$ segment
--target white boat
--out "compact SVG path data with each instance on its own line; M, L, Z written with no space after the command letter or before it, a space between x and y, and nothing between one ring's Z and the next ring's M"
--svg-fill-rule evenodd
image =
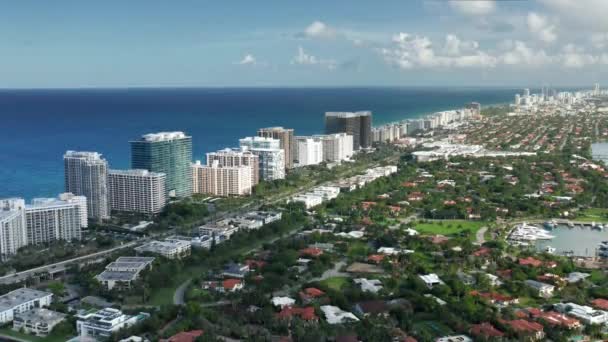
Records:
M556 248L550 246L546 246L544 250L546 253L550 254L554 254L556 252Z
M602 230L604 229L604 225L603 225L600 223L593 223L592 226L593 229Z
M510 240L521 241L525 241L548 240L553 239L555 236L552 235L544 229L540 227L527 224L525 222L521 224L514 227L509 236Z

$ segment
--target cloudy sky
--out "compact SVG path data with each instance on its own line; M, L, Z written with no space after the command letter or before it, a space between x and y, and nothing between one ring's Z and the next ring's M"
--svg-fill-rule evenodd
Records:
M263 1L161 0L52 1L6 0L0 11L0 88L13 88L161 86L434 86L533 86L548 85L577 86L608 82L608 0L390 0L374 1L352 0Z

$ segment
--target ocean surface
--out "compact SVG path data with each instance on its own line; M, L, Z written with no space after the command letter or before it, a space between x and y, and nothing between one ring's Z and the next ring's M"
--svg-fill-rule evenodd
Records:
M608 230L601 231L587 227L576 227L570 228L566 226L560 226L551 231L550 234L555 236L555 238L551 240L543 240L539 241L535 244L538 251L544 251L546 247L550 246L556 249L555 254L561 255L566 252L572 252L576 256L591 257L595 256L600 242L608 240Z
M477 101L484 105L510 102L519 89L491 88L222 88L179 89L133 89L39 90L0 90L0 198L14 196L30 198L55 196L63 190L63 168L62 155L67 150L84 150L101 152L109 162L111 168L128 168L130 156L129 141L149 132L179 130L184 131L193 137L194 159L204 159L204 153L222 148L237 146L239 138L256 134L257 128L276 125L294 128L297 136L323 132L324 111L373 110L373 124L377 125L416 117L436 111L458 108L471 101Z
M595 143L591 145L592 151L592 155L594 159L602 161L608 165L608 142L598 142L600 143Z

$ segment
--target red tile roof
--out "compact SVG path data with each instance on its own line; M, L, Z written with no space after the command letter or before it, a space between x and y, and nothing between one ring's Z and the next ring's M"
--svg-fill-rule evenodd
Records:
M526 266L540 267L543 263L543 262L539 260L532 257L527 257L529 258L520 258L519 261L519 265Z
M504 323L509 325L515 332L520 333L534 333L543 332L544 329L542 325L538 323L525 320L521 319L517 319L519 320L505 321Z
M368 257L368 261L374 262L376 263L380 263L384 260L385 256L386 255L380 254L373 254L369 256Z
M203 334L203 330L194 330L186 332L181 332L168 338L168 339L162 341L171 342L193 342L195 341L197 337L199 337Z
M484 247L482 247L476 251L472 253L473 256L478 257L490 255L492 251L490 248Z
M604 310L608 310L608 300L599 298L597 299L596 299L591 302L593 306L599 309Z
M303 291L307 296L315 298L320 297L325 295L325 293L323 291L313 287L311 287L303 290Z
M471 328L471 334L477 337L489 338L493 338L500 337L504 336L504 333L494 327L491 323L485 322L484 323L473 325Z
M471 295L475 297L480 297L488 300L492 302L493 303L497 302L502 303L512 303L517 301L519 299L512 297L494 292L481 292L474 290L470 292L470 296Z
M307 248L300 250L300 254L303 255L313 257L317 257L322 255L324 251L319 248L310 247L308 248Z
M242 281L238 279L227 279L222 282L222 284L224 289L226 290L230 290L234 289L234 287L242 283Z
M310 321L314 321L319 320L315 313L314 307L310 306L302 308L292 307L284 307L278 315L281 319L289 319L293 317L293 316L297 316L304 320Z

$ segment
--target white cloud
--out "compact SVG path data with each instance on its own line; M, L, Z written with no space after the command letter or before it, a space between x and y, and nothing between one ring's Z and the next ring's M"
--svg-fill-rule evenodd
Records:
M336 69L337 65L336 61L332 59L321 59L307 53L305 51L302 47L299 47L297 55L292 59L291 64L298 65L315 65L327 68L327 69L332 70Z
M429 37L400 33L393 37L393 44L378 50L386 62L403 70L417 69L477 68L482 69L488 69L497 67L522 68L543 68L548 67L581 68L587 66L608 64L608 54L604 53L600 55L589 53L584 47L571 44L566 45L560 50L549 53L543 49L535 48L522 41L505 40L497 44L495 49L489 50L482 50L477 42L463 40L452 34L447 35L443 46L436 48Z
M459 55L463 52L467 52L477 50L479 46L478 42L474 41L463 41L459 39L456 35L452 34L447 34L444 49L444 53L449 56L455 56Z
M527 18L527 25L530 32L538 39L546 43L552 43L557 39L556 28L555 24L551 24L548 18L542 15L538 14L534 12L529 12Z
M379 49L385 60L385 61L402 69L425 68L470 68L474 67L491 68L496 66L496 58L482 51L478 50L478 42L472 42L462 41L454 35L447 35L445 45L438 55L435 50L431 41L428 37L416 36L401 32L393 37L393 46L387 48Z
M315 21L305 28L305 30L298 36L302 36L308 38L335 38L337 33L335 29L320 21Z
M244 65L256 65L257 63L256 58L251 54L246 54L240 61L235 64Z
M496 9L496 4L494 0L451 0L447 3L449 3L450 7L456 11L462 14L472 16L482 16L487 15L493 13Z
M594 48L599 49L603 49L607 47L608 47L608 32L598 32L600 33L595 33L591 35L590 40L590 42Z
M572 44L568 44L562 48L561 61L563 66L569 68L580 68L591 65L603 62L600 57L596 56L586 53L582 47L576 46Z
M499 47L505 50L499 57L500 63L507 65L518 66L541 66L550 64L553 62L553 58L547 54L544 50L540 50L536 51L528 46L525 42L519 41L510 41L510 40L501 43Z
M608 31L608 20L606 20L606 15L608 12L608 1L604 0L537 0L547 8L559 16L562 20L574 26L582 28L591 29L594 31Z

